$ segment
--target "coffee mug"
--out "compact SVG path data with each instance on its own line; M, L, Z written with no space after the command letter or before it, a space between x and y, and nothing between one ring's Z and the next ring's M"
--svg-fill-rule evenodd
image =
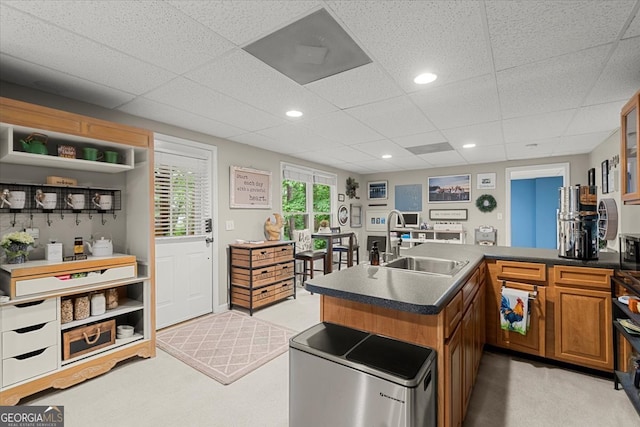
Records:
M84 209L85 202L85 198L84 194L68 194L67 197L66 202L68 206L75 210L80 210Z
M35 198L37 205L43 209L50 210L56 208L57 197L57 193L49 193L37 192Z
M98 151L98 149L90 147L84 147L83 150L83 156L85 160L96 161L98 161L102 159L103 155L102 153Z
M94 205L100 210L110 210L112 207L112 196L110 195L104 194L100 194L96 193L93 200Z
M26 192L22 191L11 191L8 195L7 201L12 209L22 209L25 207L26 197Z
M107 163L118 163L118 152L112 151L105 151L104 154L104 158Z

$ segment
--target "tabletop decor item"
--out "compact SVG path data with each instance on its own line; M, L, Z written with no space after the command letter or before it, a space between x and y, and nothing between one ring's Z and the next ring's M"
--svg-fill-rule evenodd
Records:
M331 234L332 232L330 226L330 224L328 220L321 220L319 223L318 231L316 232L321 233Z
M283 226L283 219L281 215L277 213L274 213L273 216L275 218L275 222L271 221L272 217L268 217L265 222L264 227L265 237L270 241L275 241L280 240L280 231Z
M495 199L492 195L487 194L483 194L476 199L476 207L482 212L489 212L493 211L496 207L497 203Z
M34 243L34 238L29 234L25 232L12 232L3 236L0 245L5 251L7 259L7 263L12 264L17 264L26 262L28 255L28 247Z

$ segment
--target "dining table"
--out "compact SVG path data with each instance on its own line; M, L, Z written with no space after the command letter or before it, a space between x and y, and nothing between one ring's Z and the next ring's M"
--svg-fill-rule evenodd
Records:
M340 231L342 232L320 233L312 233L312 238L326 240L327 244L326 256L324 266L324 274L328 274L332 272L333 266L333 248L336 240L340 240L345 237L349 239L347 255L347 266L349 267L353 266L353 247L355 239L355 233L351 231Z

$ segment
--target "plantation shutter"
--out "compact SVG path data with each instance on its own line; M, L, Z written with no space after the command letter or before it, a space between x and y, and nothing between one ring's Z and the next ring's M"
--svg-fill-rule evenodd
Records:
M208 159L188 156L182 153L178 155L167 152L155 151L154 175L155 191L154 199L155 209L155 237L205 236L206 232L206 220L211 218L209 198L211 197L211 190L207 171L208 165Z

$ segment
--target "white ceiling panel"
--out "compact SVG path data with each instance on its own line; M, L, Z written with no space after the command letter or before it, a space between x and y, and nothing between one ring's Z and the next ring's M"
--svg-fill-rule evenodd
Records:
M423 133L411 135L401 137L391 138L391 141L403 147L413 147L425 145L429 145L444 142L448 142L447 138L439 131L435 131L431 132Z
M107 108L114 108L132 99L136 96L131 94L111 88L38 65L17 59L0 53L0 63L2 63L2 78L26 86L41 86L41 89L47 89L63 96Z
M566 131L566 135L575 135L579 134L605 132L614 128L620 124L620 112L622 107L626 101L616 102L596 105L580 108L572 121Z
M349 114L359 120L386 137L390 138L423 133L435 130L435 128L420 109L413 104L407 95L345 110Z
M464 155L466 151L462 146L469 143L473 143L480 147L497 145L504 143L501 124L499 121L494 121L475 125L443 130L443 134L447 137L448 142L456 149L461 149L460 152Z
M440 129L444 129L497 120L501 119L499 99L494 76L488 74L482 76L444 86L424 90L410 95L410 97L425 113L432 123Z
M370 167L364 165L364 164L350 162L345 164L341 167L348 171L355 173L362 174L369 174L377 172L377 170ZM359 189L357 194L363 194L366 190Z
M388 140L380 140L352 145L350 146L364 153L370 154L376 158L381 158L382 155L389 155L401 157L404 156L409 156L411 153L404 148Z
M67 30L97 41L110 47L176 73L183 73L210 60L234 47L232 43L212 32L206 31L206 27L163 2L131 2L125 9L111 1L98 2L74 1L61 1L13 1L8 4L43 19L51 20L57 25ZM75 9L73 14L68 13L69 8Z
M502 120L505 142L510 143L532 141L557 137L563 135L571 120L575 116L577 109L566 110Z
M137 116L190 129L196 131L201 132L205 134L216 135L222 138L227 138L236 135L244 134L243 130L194 113L181 110L172 106L160 103L144 98L136 98L136 99L118 108L118 110Z
M251 55L240 49L236 49L223 57L184 75L186 77L226 95L259 108L266 112L288 119L284 114L291 109L303 111L306 117L312 117L336 111L336 107L321 98Z
M467 162L458 152L454 151L448 151L446 152L442 152L426 154L417 156L423 159L428 163L435 167L444 166L450 166L467 164Z
M461 154L466 161L471 164L486 163L490 162L505 161L507 160L506 153L506 147L502 144L498 145L486 146L480 146L469 149L465 149Z
M558 56L615 41L635 3L635 0L623 1L562 2L556 1L529 1L485 1L486 12L496 69L501 70Z
M626 101L630 98L629 94L637 91L640 86L640 68L638 64L640 63L640 36L635 38L624 40L618 43L617 47L597 81L586 100L586 105L598 104L608 102L622 100Z
M167 2L192 18L202 23L227 39L238 45L242 45L261 37L285 26L302 17L320 6L322 2L316 1L266 1L262 0L222 1L192 1L175 0Z
M287 124L262 130L256 133L264 135L282 144L289 144L292 150L300 151L303 148L314 151L320 148L330 149L341 145L340 143L332 141L317 134L302 125L290 124Z
M505 148L507 160L530 159L548 157L552 155L554 147L560 144L560 138L552 138L539 141L536 141L536 146L531 146L531 143L523 142L515 143L506 145Z
M509 118L570 109L581 103L589 92L604 65L610 44L539 62L497 72L498 87L502 110L504 118Z
M357 161L352 163L361 166L359 167L364 168L369 171L360 173L384 172L388 172L398 170L398 167L392 163L381 159L374 159L376 160Z
M640 15L636 14L629 26L623 37L623 39L640 36Z
M395 157L386 160L390 163L397 166L400 170L409 170L424 169L432 166L425 160L417 156L401 156Z
M374 160L377 158L372 155L349 146L337 146L327 150L322 149L323 154L320 156L316 156L316 158L326 158L334 161L351 162L355 161Z
M378 133L342 111L338 111L319 117L300 121L301 125L326 138L346 145L350 145L358 143L383 139L385 138Z
M381 64L407 93L422 89L413 82L413 78L420 73L428 71L439 74L438 84L456 81L491 72L491 65L488 53L488 44L484 37L479 3L473 2L405 1L370 2L362 1L343 1L339 2L327 1L329 6L356 36L373 58Z
M606 139L610 136L611 132L599 132L580 135L566 136L561 138L561 143L553 145L552 152L553 156L568 154L582 154L591 152L594 149Z
M374 63L370 63L360 67L307 84L306 88L340 108L344 109L366 104L402 95L404 93L395 82Z

